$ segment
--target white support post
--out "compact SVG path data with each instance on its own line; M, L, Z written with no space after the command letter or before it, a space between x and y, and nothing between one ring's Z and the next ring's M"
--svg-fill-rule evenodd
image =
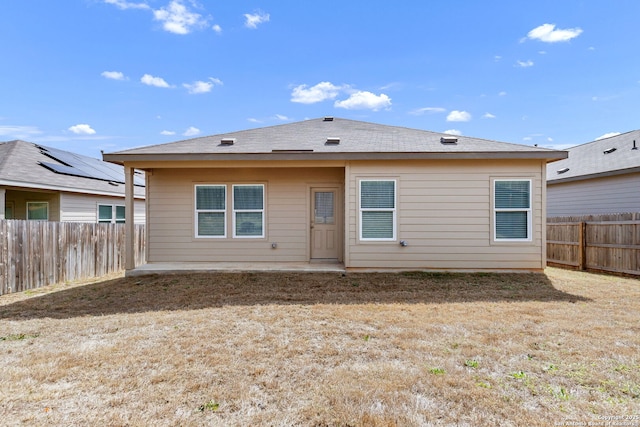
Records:
M6 200L5 202L6 195L6 191L4 188L0 188L0 220L6 219L5 216L5 212Z
M134 203L134 168L125 165L125 247L125 269L128 271L135 269L135 238Z

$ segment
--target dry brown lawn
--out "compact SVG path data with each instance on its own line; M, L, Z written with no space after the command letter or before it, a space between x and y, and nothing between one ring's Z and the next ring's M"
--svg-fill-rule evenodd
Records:
M370 426L477 425L524 426L603 422L607 419L638 426L640 410L640 280L550 269L544 274L317 274L313 273L209 274L128 278L112 277L93 283L64 285L0 297L0 425L213 426Z

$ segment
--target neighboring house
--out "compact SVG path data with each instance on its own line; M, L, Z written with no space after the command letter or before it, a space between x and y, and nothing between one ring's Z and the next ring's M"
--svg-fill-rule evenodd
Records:
M23 141L0 142L0 219L42 220L72 222L124 222L125 200L124 171L123 167L96 159ZM135 223L145 223L145 203L144 174L135 175Z
M547 165L547 213L549 217L590 215L635 212L640 212L640 129L630 132L580 145L569 149L569 158Z
M103 159L124 165L129 184L135 167L147 172L147 263L290 262L340 262L347 269L543 270L546 263L545 235L546 163L566 157L567 152L328 117L282 125L241 131L104 154ZM133 269L132 260L128 259L127 270Z

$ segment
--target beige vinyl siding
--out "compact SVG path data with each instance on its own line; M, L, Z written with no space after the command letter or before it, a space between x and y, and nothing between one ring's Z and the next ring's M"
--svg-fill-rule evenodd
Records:
M241 168L235 169L219 168L215 169L155 169L147 177L148 204L149 216L147 223L148 231L147 254L148 262L226 262L259 261L307 262L309 258L309 229L310 187L337 184L342 187L344 180L343 168ZM231 204L227 203L227 238L196 238L195 233L195 219L194 188L196 184L226 184L228 194L234 184L265 184L265 238L232 238ZM277 248L272 250L271 243L277 243Z
M60 211L61 221L68 222L80 222L93 223L97 222L98 209L98 205L117 205L124 206L125 202L124 198L92 195L71 193L60 193ZM145 224L145 204L144 200L136 200L135 205L134 222L137 224Z
M547 212L549 217L564 216L573 216L615 213L640 212L640 173L613 176L555 184L550 182L547 188Z
M14 208L14 219L27 219L27 202L48 202L48 221L60 221L59 209L60 205L60 198L58 193L54 192L24 191L18 190L7 189L5 195L5 203L12 203Z
M543 248L542 180L544 164L540 161L503 161L459 160L448 161L351 162L348 169L347 182L348 218L346 236L348 255L347 267L353 268L426 269L544 269ZM532 242L494 242L492 234L492 181L496 178L531 179L533 207L532 218ZM358 240L358 180L372 178L397 179L397 240L392 242L380 242L362 241ZM406 247L399 246L400 239L408 242Z

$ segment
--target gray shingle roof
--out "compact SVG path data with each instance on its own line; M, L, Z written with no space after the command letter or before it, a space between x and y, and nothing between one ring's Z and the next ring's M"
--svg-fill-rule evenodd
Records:
M462 136L458 136L456 144L442 144L441 138L451 138L451 135L421 130L336 118L330 121L321 118L286 124L214 135L170 143L143 147L103 155L105 160L119 162L130 160L195 160L279 158L285 158L287 154L295 153L301 158L370 158L363 154L385 155L389 158L412 158L414 154L444 154L454 157L482 153L510 153L513 157L554 159L563 158L566 154L560 151ZM327 142L328 138L340 138L339 144ZM234 140L232 145L220 143L224 139ZM260 155L252 157L246 155Z
M122 183L124 179L124 169L120 166L107 163L97 159L39 145L28 142L16 140L0 143L0 185L17 187L49 189L90 194L97 194L119 196L124 196L125 187ZM96 179L87 177L87 175L97 175L106 173L113 177L110 184L109 179ZM144 197L144 187L135 186L135 197ZM75 168L58 160L61 157L74 160Z
M610 175L634 172L640 172L640 129L619 135L583 144L569 149L569 158L547 165L547 182L554 183ZM633 150L634 140L637 148Z

